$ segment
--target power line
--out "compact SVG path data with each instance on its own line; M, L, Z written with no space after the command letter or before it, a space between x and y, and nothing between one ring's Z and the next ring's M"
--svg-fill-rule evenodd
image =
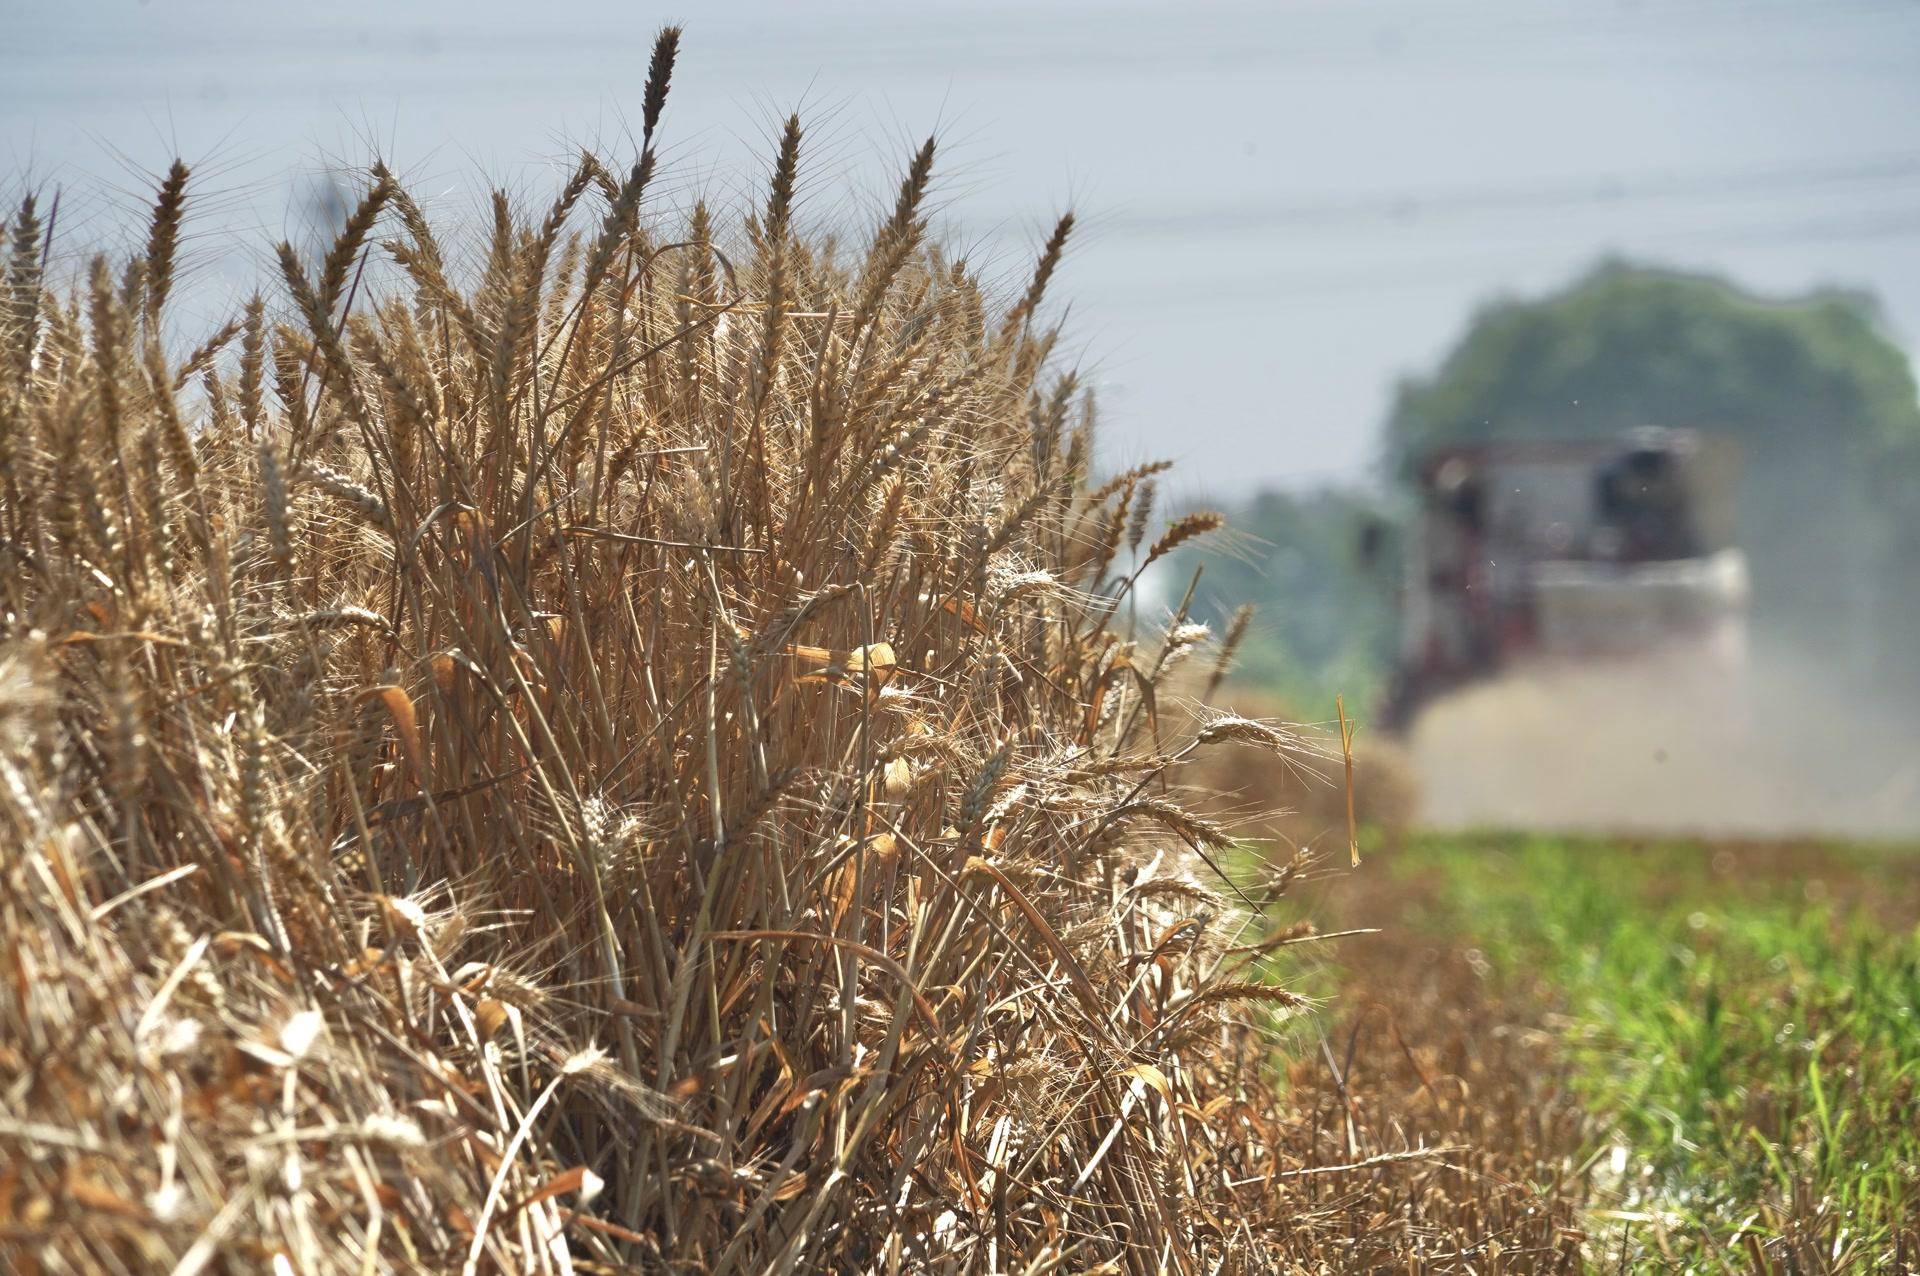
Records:
M1650 244L1662 247L1700 242L1728 245L1817 242L1827 244L1920 238L1920 209L1908 208L1863 217L1815 219L1783 224L1702 227L1644 234L1624 243L1578 242L1564 238L1501 243L1499 253L1453 254L1379 265L1370 269L1239 271L1229 277L1194 277L1143 286L1137 282L1110 292L1082 285L1086 303L1096 309L1194 307L1203 309L1252 303L1281 308L1304 299L1383 294L1482 283L1465 268L1512 269L1547 264L1537 259L1543 254L1573 252L1596 258L1611 255L1632 258Z
M1494 213L1554 211L1582 207L1619 207L1636 203L1696 199L1714 200L1824 191L1835 187L1906 182L1920 177L1920 153L1906 152L1863 157L1839 165L1807 161L1716 172L1652 172L1624 180L1603 175L1557 182L1417 192L1381 193L1337 200L1254 202L1225 206L1115 213L1103 220L1103 227L1119 233L1152 234L1307 228L1326 225L1345 227L1383 219L1402 224L1429 218Z

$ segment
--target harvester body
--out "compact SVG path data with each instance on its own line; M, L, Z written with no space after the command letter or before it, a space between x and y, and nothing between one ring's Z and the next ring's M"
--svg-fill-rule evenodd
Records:
M1584 441L1504 441L1436 449L1421 460L1416 477L1417 513L1405 548L1400 651L1386 716L1403 726L1429 701L1455 687L1495 676L1530 661L1613 659L1681 649L1699 653L1714 664L1734 670L1744 661L1748 579L1745 558L1734 542L1735 456L1727 443L1692 431L1645 429L1608 439Z

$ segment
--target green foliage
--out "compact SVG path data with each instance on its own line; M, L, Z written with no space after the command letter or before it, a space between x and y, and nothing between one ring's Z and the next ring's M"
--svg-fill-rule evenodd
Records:
M1888 1252L1894 1230L1920 1224L1920 1131L1911 1118L1920 1071L1920 929L1886 929L1860 912L1808 904L1801 890L1703 870L1697 850L1630 850L1599 843L1523 838L1499 844L1431 841L1410 853L1410 867L1442 875L1435 922L1478 943L1500 978L1536 980L1567 1010L1566 1047L1581 1098L1608 1127L1600 1164L1621 1167L1612 1189L1622 1214L1662 1228L1675 1252L1706 1271L1743 1230L1761 1238L1798 1229L1863 1259Z
M1826 289L1792 301L1763 300L1712 277L1608 263L1560 294L1538 301L1503 301L1485 309L1434 376L1402 385L1388 425L1388 448L1395 466L1432 444L1509 437L1590 437L1649 423L1720 429L1742 440L1762 463L1774 448L1833 451L1868 459L1882 446L1909 447L1920 441L1920 410L1907 357L1883 335L1875 303L1856 293Z
M1330 717L1336 692L1357 708L1373 697L1390 663L1396 632L1392 587L1398 572L1385 561L1368 567L1358 562L1358 538L1368 521L1380 518L1381 502L1351 491L1325 488L1305 493L1264 492L1229 517L1242 540L1233 553L1213 551L1198 560L1205 568L1197 598L1198 615L1219 627L1239 604L1254 601L1260 608L1235 665L1237 681L1269 691L1306 716Z

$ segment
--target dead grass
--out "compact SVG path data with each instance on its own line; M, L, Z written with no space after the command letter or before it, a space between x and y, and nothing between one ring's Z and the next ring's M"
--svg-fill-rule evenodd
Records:
M1227 893L1205 865L1225 836L1172 783L1201 743L1160 718L1154 688L1205 635L1180 616L1154 634L1118 625L1140 568L1208 519L1122 552L1149 470L1087 486L1091 413L1042 316L1071 219L1046 244L1028 291L1005 307L925 236L933 143L911 159L891 213L856 251L795 236L792 205L805 131L788 123L762 206L735 220L701 206L683 221L654 212L655 138L674 57L670 31L654 57L638 160L583 158L552 204L529 214L498 196L491 234L468 259L379 164L320 261L282 247L280 285L194 349L174 348L165 306L194 184L177 165L157 196L146 252L67 282L43 279L51 230L32 200L11 217L0 361L0 920L0 1265L11 1271L1217 1271L1281 1266L1353 1217L1347 1202L1399 1162L1322 1175L1323 1139L1296 1139L1252 1005L1276 1000L1236 941L1290 872Z
M1337 989L1288 1065L1293 1113L1287 1135L1292 1157L1307 1166L1359 1165L1359 1169L1313 1175L1313 1208L1332 1214L1296 1252L1320 1255L1328 1271L1575 1273L1613 1258L1584 1215L1594 1196L1587 1156L1594 1130L1571 1086L1555 1034L1541 1026L1554 1008L1512 987L1495 988L1469 934L1442 936L1418 925L1438 885L1430 878L1395 871L1396 850L1370 855L1364 869L1343 879L1317 909L1325 926L1376 927L1378 931L1300 950L1317 956ZM1396 1162L1394 1156L1435 1147L1445 1151Z
M1293 726L1291 747L1279 750L1259 739L1224 740L1200 762L1197 770L1206 808L1234 821L1246 834L1333 853L1346 846L1350 813L1356 825L1390 844L1399 841L1413 824L1419 793L1412 765L1395 740L1363 727L1354 731L1350 749L1343 749L1338 719L1319 724ZM1266 693L1232 683L1211 692L1220 703L1258 719L1295 721L1306 714Z

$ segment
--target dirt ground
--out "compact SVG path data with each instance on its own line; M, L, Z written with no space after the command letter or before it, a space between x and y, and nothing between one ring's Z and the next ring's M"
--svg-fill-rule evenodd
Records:
M1462 690L1430 706L1414 723L1406 744L1420 792L1419 819L1424 826L1451 829L1484 827L1782 837L1813 833L1879 837L1920 835L1920 712L1837 687L1831 676L1779 653L1762 653L1736 674L1676 659L1533 666Z
M1589 1196L1580 1160L1586 1117L1562 1087L1542 1004L1495 995L1469 939L1439 940L1412 924L1424 887L1388 872L1387 853L1360 870L1324 880L1310 910L1325 931L1348 926L1380 926L1380 933L1327 942L1324 960L1337 966L1336 993L1310 1027L1313 1046L1299 1050L1289 1074L1299 1100L1295 1145L1313 1149L1308 1164L1371 1165L1353 1172L1313 1175L1307 1191L1317 1216L1311 1227L1329 1270L1554 1272L1582 1270L1581 1211Z

